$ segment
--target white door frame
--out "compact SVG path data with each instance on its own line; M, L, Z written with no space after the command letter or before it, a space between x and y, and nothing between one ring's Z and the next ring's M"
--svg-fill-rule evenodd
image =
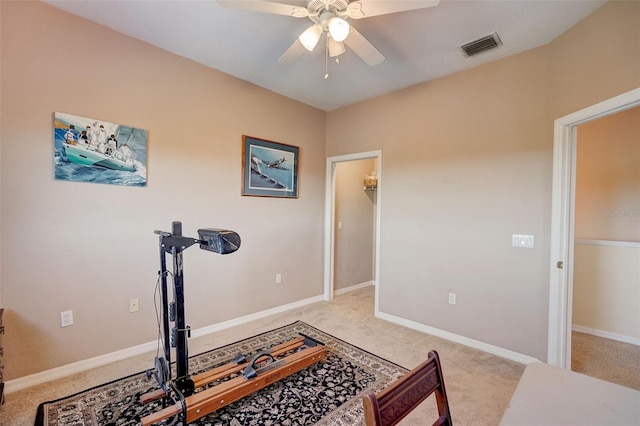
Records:
M335 218L335 166L337 163L364 159L376 159L377 163L377 170L378 184L376 198L376 221L375 258L375 274L374 278L375 292L375 311L377 311L378 305L378 287L380 248L380 234L382 187L382 150L371 151L332 157L328 157L326 165L325 216L325 237L324 242L325 246L324 267L324 300L329 301L333 300L334 288L334 240Z
M573 251L574 229L575 188L577 137L577 126L584 123L632 108L640 104L640 88L638 88L555 120L554 127L553 173L550 254L549 328L548 333L548 363L566 369L571 369L571 347L573 276ZM558 262L562 262L563 266L558 266Z

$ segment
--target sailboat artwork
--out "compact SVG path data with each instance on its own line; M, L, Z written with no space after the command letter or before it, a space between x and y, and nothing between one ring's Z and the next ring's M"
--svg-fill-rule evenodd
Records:
M81 182L103 183L130 186L146 186L147 176L147 131L136 128L110 122L64 113L56 112L54 116L54 179Z

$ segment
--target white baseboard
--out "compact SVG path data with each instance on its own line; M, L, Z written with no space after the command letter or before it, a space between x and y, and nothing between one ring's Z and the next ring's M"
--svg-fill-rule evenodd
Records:
M77 373L149 352L155 352L158 344L156 340L136 346L65 365L5 382L5 393L10 393ZM247 323L324 300L322 296L313 297L234 319L192 330L191 337L195 338Z
M618 334L601 330L594 329L577 325L572 325L572 330L575 331L600 337L621 342L635 345L640 346L640 338L632 337Z
M337 296L353 291L369 286L374 285L374 281L372 280L370 281L369 281L354 285L334 291L334 295Z
M407 327L419 331L483 351L495 355L523 364L539 363L541 361L533 357L482 342L442 330L419 323L382 312L379 311L375 313L376 317Z
M5 392L9 393L17 391L40 384L94 368L148 352L154 351L157 346L157 342L150 342L144 344L84 360L65 365L41 372L7 381L5 384Z
M317 296L266 310L234 319L192 330L191 335L192 338L199 337L209 334L245 324L257 320L270 316L288 311L324 300L323 295Z

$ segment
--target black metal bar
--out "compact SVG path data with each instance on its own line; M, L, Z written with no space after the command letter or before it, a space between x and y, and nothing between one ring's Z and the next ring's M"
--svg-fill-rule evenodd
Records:
M174 262L174 297L176 313L176 319L175 323L176 331L176 374L176 385L180 391L185 397L194 393L194 381L189 377L188 366L188 345L187 340L189 334L185 319L184 300L183 261L183 250L174 246L172 251Z
M176 358L177 378L183 377L188 375L188 366L186 361L188 356L185 341L184 330L186 325L184 307L184 285L182 267L183 255L182 251L178 251L177 247L173 247L174 271L174 295L176 314L176 319L175 323L176 331Z
M161 286L162 320L162 326L164 349L164 356L168 364L171 365L171 350L170 337L169 310L168 289L167 278L166 255L163 245L163 236L160 236L160 264L161 268L160 272Z

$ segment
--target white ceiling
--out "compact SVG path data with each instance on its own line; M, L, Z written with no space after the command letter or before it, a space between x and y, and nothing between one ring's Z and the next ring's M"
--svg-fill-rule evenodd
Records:
M185 1L149 1L43 0L49 4L179 55L193 60L312 106L328 111L369 98L495 60L549 43L607 1L600 0L443 0L435 7L350 21L387 59L373 68L367 65L347 47L346 53L340 56L340 64L329 61L329 78L325 80L325 54L321 42L313 52L306 52L292 64L281 64L276 61L311 23L308 18L297 18L221 7L215 0ZM497 31L503 43L502 47L468 58L463 56L458 46ZM304 1L281 0L279 2L304 6ZM361 0L366 1L398 1L394 0Z

